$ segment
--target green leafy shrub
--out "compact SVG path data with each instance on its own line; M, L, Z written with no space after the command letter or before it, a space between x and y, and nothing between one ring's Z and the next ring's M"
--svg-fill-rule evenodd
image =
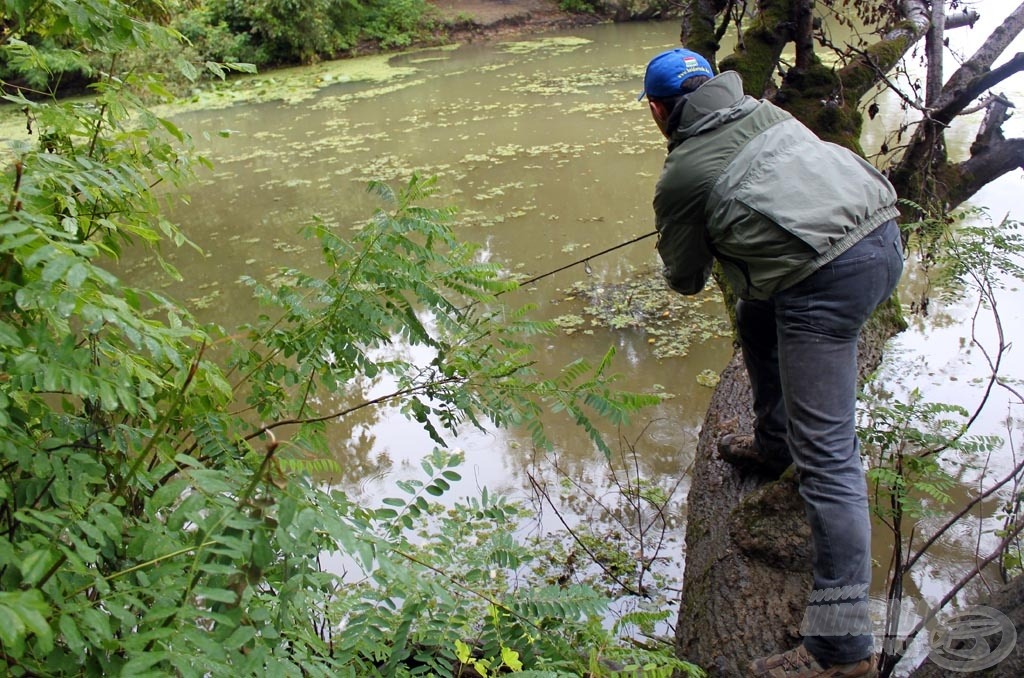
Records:
M223 25L232 35L239 36L242 50L239 58L254 58L256 64L307 63L336 56L351 48L356 42L364 8L360 3L350 0L210 0L207 4L210 25L220 31Z
M581 14L590 14L598 12L602 6L601 0L558 0L558 8L564 11Z
M209 60L231 62L245 62L260 66L268 63L271 57L267 49L247 32L233 32L225 19L215 14L208 3L201 3L193 7L182 7L175 13L172 24L173 28L179 32L188 43L188 50L194 53L198 60Z
M428 36L434 27L436 11L433 6L423 0L389 0L369 4L362 29L363 36L376 42L386 49L409 46L415 41Z

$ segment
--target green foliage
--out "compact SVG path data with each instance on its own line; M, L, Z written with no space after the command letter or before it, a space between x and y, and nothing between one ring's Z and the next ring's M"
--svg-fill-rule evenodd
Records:
M234 57L258 64L305 63L336 56L353 46L358 38L360 17L365 8L355 0L207 0L204 13L192 16L193 24L197 26L194 35L198 38L202 33L198 27L206 16L211 28L211 40L205 44L208 48L231 47L240 50ZM225 28L235 40L226 40L223 32Z
M432 7L424 0L260 0L256 2L236 0L207 0L196 5L183 7L176 13L174 24L192 43L204 58L233 61L246 61L261 65L313 62L337 57L350 51L363 41L369 41L385 48L407 47L415 40L428 36L434 25Z
M407 47L417 40L429 36L435 27L433 6L424 0L379 0L368 5L361 31L363 36L378 43L382 48L389 49Z
M1017 282L1024 279L1024 268L1021 264L1021 256L1024 252L1024 235L1021 231L1021 224L1005 218L998 224L990 223L985 213L978 210L970 210L957 214L957 220L949 227L942 230L940 235L943 255L938 267L937 284L947 297L962 298L980 294L984 303L995 302L995 294L1009 282Z
M203 68L198 68L187 58L194 54L182 45L182 35L173 29L153 22L154 17L166 22L169 18L162 4L155 2L122 3L115 0L97 0L84 9L74 2L8 2L11 19L0 33L0 88L5 92L19 91L34 99L89 88L100 90L118 73L124 73L124 79L116 84L117 89L153 101L167 96L167 81L178 83L191 82L203 76L223 78L228 71L251 71L250 65L227 58L223 64L210 59L202 60ZM150 75L155 70L163 74L158 80Z
M562 11L584 14L596 13L602 6L601 0L558 0L558 6Z
M1020 483L1018 482L1014 486L1015 490L1012 497L1002 509L999 517L1003 525L1001 528L994 530L994 535L1002 539L1009 536L1012 530L1019 526L1024 502L1024 492L1020 491ZM1010 540L1000 559L999 566L1004 582L1024 574L1024 550L1018 535Z
M874 460L870 474L880 498L876 510L899 533L898 523L904 514L915 519L925 514L927 501L942 505L950 500L947 491L955 483L941 455L948 452L969 461L1002 445L1000 437L967 435L976 416L960 406L924 402L921 393L915 389L905 403L872 405L867 414L867 421L860 434ZM998 294L1006 285L1024 278L1024 268L1020 263L1024 242L1019 223L1005 219L998 225L987 224L987 216L982 210L966 210L948 215L933 215L908 226L911 250L917 252L941 298L948 301L973 300L979 308L987 308L992 315L999 345L995 351L980 345L976 337L971 338L987 361L991 372L981 405L994 385L1002 383L1000 367L1006 349L998 309ZM925 292L917 305L926 310L929 292ZM922 212L919 206L908 203L910 207Z
M989 216L983 209L964 209L951 214L928 214L922 220L905 226L911 237L909 243L925 270L930 273L929 281L937 288L941 298L948 301L977 296L987 306L995 301L994 296L1009 281L1024 279L1024 269L1020 262L1024 247L1024 235L1021 231L1021 224L1006 217L999 224L992 224ZM925 209L909 201L903 201L907 207L920 214Z
M191 52L198 59L209 59L219 61L249 62L258 66L268 63L269 59L267 52L249 33L240 33L232 31L225 18L215 13L210 3L185 3L175 11L172 23L173 27L181 34L187 43L186 52Z
M166 98L163 81L142 71L109 70L88 100L62 101L5 97L23 109L32 138L7 145L0 188L0 672L12 675L346 676L415 674L451 670L460 642L471 645L476 665L577 675L592 662L577 647L623 653L659 668L682 664L660 652L631 652L600 625L608 601L588 586L524 586L520 576L539 555L513 538L521 510L485 493L445 511L437 501L458 481L460 457L440 449L424 454L422 478L399 482L402 494L373 507L357 505L343 492L317 485L300 472L321 467L330 422L360 409L396 402L440 444L462 425L522 425L545 447L541 413L560 412L585 429L597 447L608 450L601 432L658 398L615 391L611 352L595 363L579 360L550 378L532 374L531 337L550 328L497 303L496 295L515 286L453 236L448 209L428 208L433 182L415 177L401 190L372 186L385 204L358 233L315 224L308 231L322 247L321 275L285 270L274 286L248 281L268 310L243 329L199 325L183 306L150 290L130 286L112 272L124 247L190 246L186 235L163 217L155 187L180 188L206 160L193 154L187 134L149 109L139 92ZM17 14L26 31L62 41L60 57L83 65L127 49L155 47L173 36L117 3L100 1L83 5L46 2L44 12ZM6 35L0 49L25 76L54 62L44 39L32 45ZM370 401L360 399L365 383L391 384L391 392ZM324 393L342 409L321 411Z
M42 2L4 2L3 40L0 46L0 79L17 81L37 89L46 87L54 73L91 77L95 76L95 66L90 57L100 54L110 57L123 51L141 48L158 43L164 44L173 39L169 32L153 29L139 30L145 18L136 10L130 12L118 2L99 0L82 12L76 3Z
M125 3L114 0L97 0L84 10L76 3L52 2L10 2L4 4L3 57L0 61L0 82L7 92L19 87L39 91L82 89L112 71L161 71L178 90L200 76L211 77L216 73L181 73L194 62L269 65L307 63L341 56L368 42L386 48L406 47L417 40L431 37L436 25L436 13L426 0L217 0Z
M917 519L934 512L951 501L948 493L956 484L940 454L946 451L955 454L965 461L998 448L1002 441L998 436L965 436L970 414L962 406L924 402L919 390L915 389L906 402L894 402L887 405L876 403L869 408L866 421L860 430L860 437L872 459L872 466L867 475L874 486L876 499L874 507L877 514L890 524L904 516Z

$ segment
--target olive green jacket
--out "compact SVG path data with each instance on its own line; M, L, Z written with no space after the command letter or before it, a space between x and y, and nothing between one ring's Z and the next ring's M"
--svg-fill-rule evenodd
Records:
M770 103L744 95L739 75L729 70L709 80L688 97L679 122L670 139L668 156L656 187L654 205L664 275L672 289L684 294L695 294L705 286L714 257L720 261L729 284L741 298L764 299L800 281L841 254L881 224L898 216L895 190L880 172L852 151L821 140L788 113Z

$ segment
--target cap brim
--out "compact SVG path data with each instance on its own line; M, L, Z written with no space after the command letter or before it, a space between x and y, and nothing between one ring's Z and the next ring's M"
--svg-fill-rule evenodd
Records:
M646 95L646 90L642 91L641 92L637 97L637 101L639 101L643 100Z

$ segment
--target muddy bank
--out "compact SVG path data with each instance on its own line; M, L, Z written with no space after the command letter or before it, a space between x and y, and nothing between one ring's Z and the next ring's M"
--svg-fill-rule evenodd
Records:
M524 2L512 2L501 0L435 0L434 4L448 28L446 33L437 35L438 41L459 42L474 42L506 37L510 35L541 32L611 22L614 18L608 15L573 13L561 10L555 0L528 0Z

